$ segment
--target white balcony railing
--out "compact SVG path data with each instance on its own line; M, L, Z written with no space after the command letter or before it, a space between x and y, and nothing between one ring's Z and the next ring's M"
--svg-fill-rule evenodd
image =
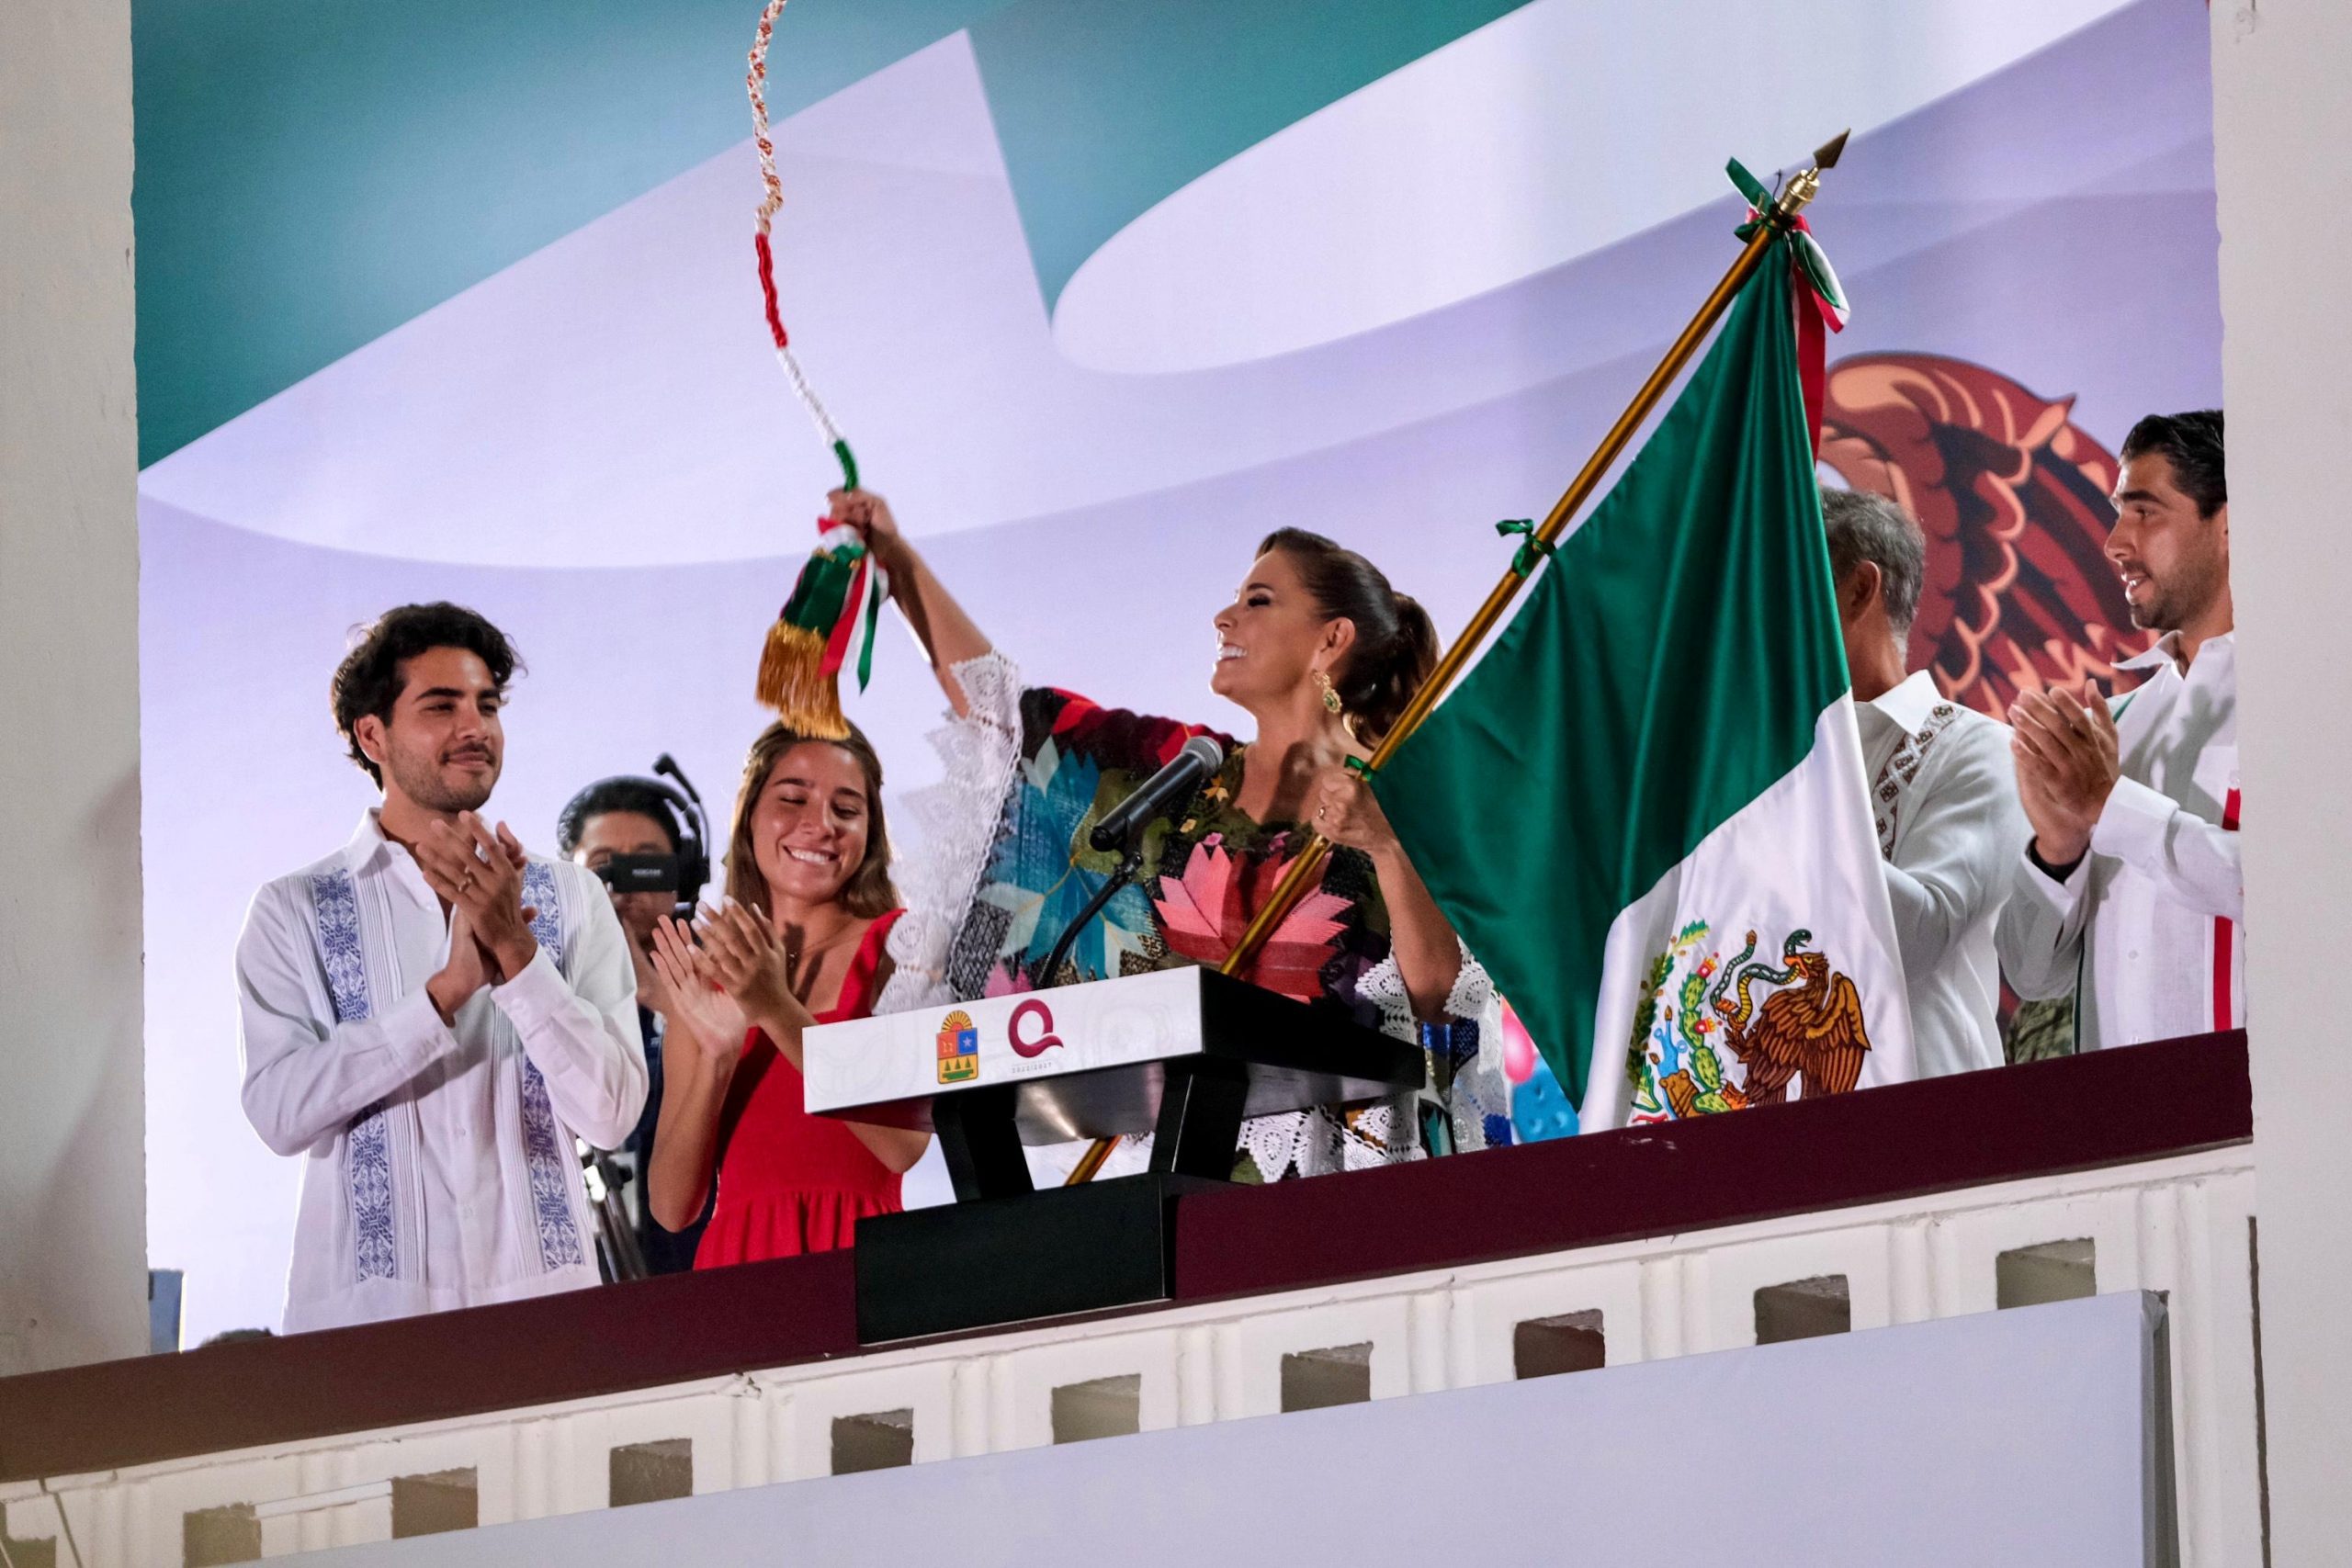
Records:
M2260 1562L2252 1256L2253 1149L2243 1144L2132 1164L1516 1258L979 1337L391 1428L182 1457L126 1469L0 1483L12 1561L105 1568L227 1562L826 1475L1448 1388L1741 1347L1771 1338L1945 1317L2090 1292L2150 1289L2168 1295L2181 1561L2197 1568Z

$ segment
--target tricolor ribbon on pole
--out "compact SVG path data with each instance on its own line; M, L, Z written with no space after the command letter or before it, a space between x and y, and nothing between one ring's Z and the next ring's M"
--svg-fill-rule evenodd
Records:
M1802 387L1817 457L1826 401L1826 338L1823 331L1842 332L1850 310L1835 271L1802 213L1795 213L1786 219L1792 243L1792 270L1800 287L1793 291ZM1746 241L1765 226L1775 207L1776 196L1735 157L1728 162L1725 175L1748 205L1747 219L1736 232Z
M819 544L769 632L757 675L756 696L798 732L827 739L841 739L850 730L839 701L838 674L854 661L861 691L869 681L879 607L888 595L888 577L854 529L820 519ZM775 284L772 236L774 219L784 201L765 96L769 50L786 0L767 0L748 58L747 83L763 193L755 216L755 255L766 321L779 363L790 385L839 463L846 490L859 489L859 473L852 450L792 353Z

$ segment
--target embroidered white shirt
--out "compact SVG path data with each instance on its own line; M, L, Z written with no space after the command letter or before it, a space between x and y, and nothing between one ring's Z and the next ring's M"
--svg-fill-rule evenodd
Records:
M245 1111L265 1145L304 1161L284 1325L289 1333L537 1295L598 1282L592 1224L573 1139L615 1148L632 1132L647 1092L647 1076L626 942L600 882L575 865L531 857L523 894L542 949L522 974L471 997L446 1027L424 987L448 953L448 921L408 851L385 838L372 808L343 850L259 890L236 948Z
M2084 1051L2244 1026L2243 881L2238 837L2240 777L2235 733L2233 635L2209 638L2185 672L2177 663L2176 633L2119 668L2153 671L2144 684L2110 701L2120 744L2121 773L2093 830L2089 852L2061 883L2019 852L2013 865L2014 892L1998 927L2000 958L2013 988L2029 998L2076 994L2076 1050Z
M2007 726L1941 696L1931 674L1923 670L1855 711L1909 998L1918 1075L1928 1077L1999 1066L2005 1061L1997 1024L2000 981L1994 927L2008 893L2013 861L2030 832L2018 802Z

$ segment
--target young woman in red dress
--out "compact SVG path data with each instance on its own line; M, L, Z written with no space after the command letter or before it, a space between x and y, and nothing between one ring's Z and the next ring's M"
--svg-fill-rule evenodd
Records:
M653 960L673 997L669 1065L647 1192L655 1219L673 1229L693 1223L717 1179L717 1201L695 1262L706 1268L853 1246L858 1218L900 1209L900 1178L928 1145L928 1134L809 1115L803 1100L801 1030L811 1025L868 1016L888 977L887 934L900 913L889 878L879 760L862 732L838 742L809 739L774 725L752 747L734 817L724 908L707 911L695 931L673 919L658 928Z

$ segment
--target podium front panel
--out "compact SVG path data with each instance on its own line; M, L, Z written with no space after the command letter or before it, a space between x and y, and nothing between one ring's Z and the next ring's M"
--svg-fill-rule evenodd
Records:
M1418 1086L1423 1075L1419 1051L1329 1013L1204 969L1185 967L815 1027L804 1033L806 1103L810 1112L927 1129L933 1098L991 1086L1014 1086L1016 1121L1023 1141L1035 1145L1143 1133L1153 1126L1170 1065L1207 1057L1246 1066L1250 1116L1371 1099Z

